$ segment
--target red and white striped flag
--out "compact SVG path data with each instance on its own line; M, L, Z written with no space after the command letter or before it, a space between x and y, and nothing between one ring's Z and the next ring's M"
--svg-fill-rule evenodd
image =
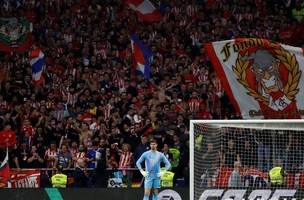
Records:
M161 14L149 0L126 0L125 3L129 5L130 8L137 12L137 14L138 18L142 20L142 21L153 22L161 21L163 17L162 16Z

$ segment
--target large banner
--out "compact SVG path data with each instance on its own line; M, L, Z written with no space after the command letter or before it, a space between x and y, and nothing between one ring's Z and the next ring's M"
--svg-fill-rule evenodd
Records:
M10 170L10 176L9 187L12 188L40 188L40 170L32 170L22 171Z
M32 24L29 19L25 18L27 17L22 17L18 18L14 17L7 18L1 17L0 20L0 51L9 52L15 51L16 52L23 52L29 48L31 46L32 42L32 28L33 30Z
M209 43L204 46L216 71L220 78L230 99L237 111L241 114L244 119L278 118L282 119L287 118L300 118L304 116L304 81L302 75L304 68L304 62L303 49L301 48L276 43L263 39L244 38L238 39Z

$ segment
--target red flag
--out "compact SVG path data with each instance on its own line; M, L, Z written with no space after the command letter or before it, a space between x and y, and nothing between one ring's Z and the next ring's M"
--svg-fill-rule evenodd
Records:
M9 178L10 173L8 159L8 149L6 155L6 156L4 160L0 166L0 188L4 188L8 186L7 185Z
M5 130L0 132L0 148L3 147L1 148L11 147L15 146L16 142L16 133L14 131L10 130Z

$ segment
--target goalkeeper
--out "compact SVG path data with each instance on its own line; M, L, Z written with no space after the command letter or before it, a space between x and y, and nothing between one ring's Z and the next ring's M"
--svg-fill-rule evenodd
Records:
M168 171L171 167L170 163L163 153L157 151L157 144L156 140L152 139L150 143L151 150L147 151L141 155L141 157L137 160L136 164L141 173L144 177L145 178L144 185L144 196L143 200L149 200L149 198L152 188L153 190L152 200L157 200L158 198L158 190L160 187L161 177L166 173L160 171L160 165L161 161L165 163L165 167ZM143 170L141 165L145 160L145 170Z

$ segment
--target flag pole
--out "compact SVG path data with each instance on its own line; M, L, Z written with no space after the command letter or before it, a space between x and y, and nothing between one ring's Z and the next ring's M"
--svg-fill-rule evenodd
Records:
M7 161L9 159L8 154L8 144L6 150L7 150L6 153Z
M9 185L10 181L10 169L9 172L9 178L7 179L6 188L10 188L10 183ZM7 161L7 165L9 165L9 161L8 150L8 144L6 150L7 150L6 153Z

